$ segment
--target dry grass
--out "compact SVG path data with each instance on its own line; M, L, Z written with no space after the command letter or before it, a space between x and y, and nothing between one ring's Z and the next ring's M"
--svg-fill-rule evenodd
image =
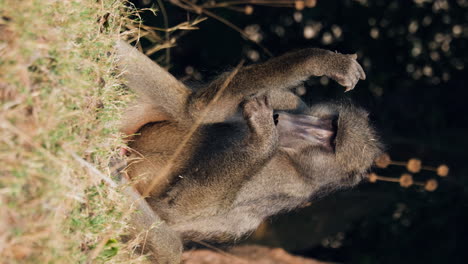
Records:
M124 210L119 204L122 199L121 195L103 182L102 175L107 175L107 163L112 151L122 144L119 134L113 126L128 96L117 78L111 53L113 43L119 36L126 11L121 1L101 0L21 0L0 0L0 205L0 263L94 263L109 260L113 263L143 263L143 258L137 253L133 254L130 244L120 244L119 239L125 227L121 214ZM102 250L94 250L99 244L104 245Z

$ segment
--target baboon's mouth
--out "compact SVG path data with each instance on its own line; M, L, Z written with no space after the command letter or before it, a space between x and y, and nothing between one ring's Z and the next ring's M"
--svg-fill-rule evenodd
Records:
M279 141L281 147L295 149L301 149L308 146L322 147L327 150L334 151L335 143L334 143L337 130L337 116L317 117L308 115L296 114L292 114L281 112L274 115L273 117L279 133Z

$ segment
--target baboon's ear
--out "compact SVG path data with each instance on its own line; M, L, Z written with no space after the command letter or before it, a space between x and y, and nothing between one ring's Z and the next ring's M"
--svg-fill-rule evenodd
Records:
M158 108L166 114L175 118L179 116L183 113L183 108L191 91L182 83L178 81L175 77L147 57L136 49L125 42L121 40L116 43L116 49L118 64L127 83L128 87L134 90L145 101Z

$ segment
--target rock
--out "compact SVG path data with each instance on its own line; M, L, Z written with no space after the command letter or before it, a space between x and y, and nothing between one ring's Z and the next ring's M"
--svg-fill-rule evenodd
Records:
M186 264L261 264L327 264L324 262L292 255L280 248L271 248L254 245L246 245L234 247L226 251L214 251L205 249L193 250L184 252L183 257L183 263Z

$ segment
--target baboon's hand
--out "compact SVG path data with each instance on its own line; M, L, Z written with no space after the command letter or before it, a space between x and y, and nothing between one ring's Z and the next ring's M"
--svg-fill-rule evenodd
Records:
M273 117L273 110L270 104L269 97L264 95L248 98L241 105L244 119L245 119L250 130L253 135L258 136L263 139L277 139L277 133Z
M343 86L346 87L346 91L352 90L355 86L359 80L365 80L366 76L364 71L360 64L357 61L357 54L345 54L333 53L330 62L329 68L325 75L331 78Z

